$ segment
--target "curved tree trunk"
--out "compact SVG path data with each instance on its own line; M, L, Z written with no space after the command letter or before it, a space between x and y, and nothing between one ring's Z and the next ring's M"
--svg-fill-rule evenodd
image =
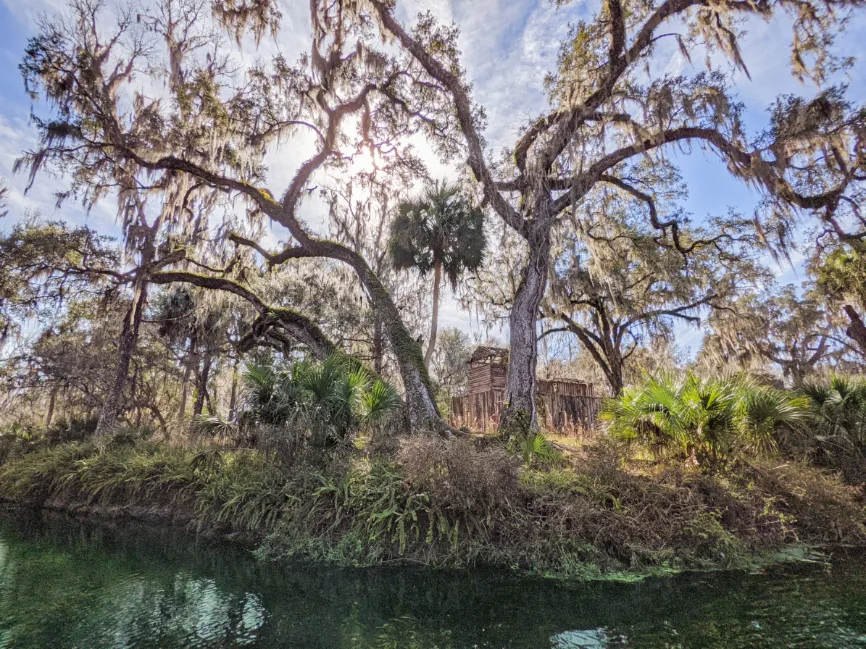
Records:
M434 265L433 301L432 308L431 331L426 353L424 358L425 366L429 371L431 358L434 352L437 338L439 303L441 284L441 278L442 264L438 260Z
M536 370L537 366L537 321L539 308L546 289L551 243L550 232L541 227L528 238L529 258L516 293L509 319L510 333L510 349L505 401L500 427L505 433L524 432L537 427L536 392L537 388Z
M118 343L118 362L115 372L115 377L110 390L103 404L96 430L96 435L104 435L114 426L123 408L124 389L126 388L131 360L137 346L141 321L147 304L148 290L146 279L140 277L135 282L132 302L124 318L120 337Z
M345 263L353 268L381 321L383 331L395 355L405 390L407 412L411 426L416 430L450 433L450 429L439 414L421 348L407 329L389 292L361 255L338 243L312 239L301 229L292 229L292 221L276 219L291 230L295 237L302 241L302 245L290 248L277 255L266 255L270 263L276 265L293 258L324 257ZM180 271L161 271L152 274L151 281L162 284L184 282L207 288L227 291L242 297L277 318L288 331L308 345L317 356L333 348L316 324L289 309L269 307L256 295L236 282L222 278L211 277Z
M293 249L293 254L286 257L324 257L345 263L353 268L381 320L384 333L396 358L404 387L407 412L411 427L417 431L450 434L450 428L444 421L439 413L421 346L416 342L403 322L399 311L388 290L363 257L346 246L334 242L313 239L300 229L290 230L301 242L301 246Z
M372 357L374 370L376 374L381 376L384 368L384 337L382 329L382 320L374 311L373 316L374 321L373 326Z
M374 307L380 315L384 332L395 355L403 382L408 416L412 428L418 431L441 432L448 430L447 426L439 414L421 348L404 324L398 310L389 293L376 275L367 267L365 272L357 272L367 290ZM362 261L365 268L366 263Z

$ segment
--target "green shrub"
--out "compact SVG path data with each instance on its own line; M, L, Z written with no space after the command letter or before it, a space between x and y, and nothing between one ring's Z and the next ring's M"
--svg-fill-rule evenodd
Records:
M809 438L807 450L812 458L820 465L840 470L848 482L858 484L866 482L866 381L835 376L825 383L814 383L802 385L802 390L812 404L812 434Z
M399 398L394 388L380 379L371 377L361 366L345 355L333 354L320 363L301 361L280 368L269 364L248 364L244 374L243 399L244 407L237 423L227 423L215 417L202 418L198 423L198 431L212 438L231 441L239 445L269 445L287 456L292 456L300 440L318 448L332 446L344 441L365 426L374 427L381 424L399 405Z
M160 445L141 439L122 445L81 442L40 449L0 467L0 497L37 504L137 507L171 519L180 514L200 525L228 532L250 532L263 540L263 555L300 555L353 564L366 564L397 560L453 566L483 563L561 575L588 576L608 571L730 566L791 543L864 543L864 511L853 488L843 486L836 477L797 462L760 464L730 463L730 471L709 473L680 464L637 468L624 462L613 444L590 446L570 462L524 464L502 446L468 439L405 438L396 457L366 456L347 450L326 468L297 463L290 471L260 450L191 449Z
M80 418L74 417L68 420L62 418L50 427L44 428L38 428L16 424L0 431L0 466L8 461L41 449L73 442L80 442L90 438L95 431L97 419L93 418Z
M607 430L615 439L644 444L656 457L671 456L682 459L693 459L700 465L715 468L725 463L739 452L765 453L776 447L780 432L802 426L808 414L808 401L796 395L757 384L745 378L705 379L689 374L683 377L650 378L643 385L625 389L620 397L607 401L600 415L602 420L608 422Z

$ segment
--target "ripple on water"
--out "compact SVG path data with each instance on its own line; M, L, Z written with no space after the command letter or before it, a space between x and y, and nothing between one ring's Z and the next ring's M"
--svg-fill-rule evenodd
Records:
M866 557L843 557L831 569L802 565L778 566L761 574L729 573L686 575L631 584L551 582L492 571L450 572L409 569L342 570L305 565L259 564L238 547L205 542L171 530L84 524L60 517L0 517L0 647L19 649L139 649L309 648L507 649L759 649L780 647L800 649L866 649Z

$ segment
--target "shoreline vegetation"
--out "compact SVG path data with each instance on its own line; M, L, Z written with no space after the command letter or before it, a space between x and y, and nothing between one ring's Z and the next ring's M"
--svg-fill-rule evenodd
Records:
M837 474L776 453L750 459L732 452L724 463L711 467L680 457L672 448L660 456L629 452L611 433L567 445L553 444L541 436L521 441L466 435L449 440L419 436L397 438L382 430L323 448L301 447L289 462L279 452L260 448L226 448L214 439L185 444L149 439L146 431L120 428L108 437L94 437L80 421L47 431L3 434L0 499L97 517L125 517L179 525L248 543L264 559L296 557L356 566L398 562L453 568L484 565L561 578L633 578L682 570L742 568L762 564L796 548L841 545L865 546L863 488L845 484Z
M398 0L311 0L305 9L274 0L148 0L60 0L22 27L21 96L10 92L4 169L17 176L0 182L0 500L99 515L148 517L249 543L263 560L295 557L350 566L402 563L458 569L481 565L563 579L624 578L675 571L759 566L781 553L842 545L866 548L866 213L866 110L850 39L862 36L864 2L675 0L521 3L521 11L441 12L431 5L418 15ZM494 424L489 435L457 427L482 420ZM31 103L30 120L23 125L17 100Z

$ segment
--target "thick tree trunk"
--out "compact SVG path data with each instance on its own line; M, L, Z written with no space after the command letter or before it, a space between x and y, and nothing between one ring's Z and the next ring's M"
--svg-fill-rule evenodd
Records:
M312 238L294 218L283 211L276 211L268 213L278 222L286 226L299 243L288 255L276 255L271 259L281 263L287 259L303 257L323 257L347 264L354 270L382 322L382 327L396 357L406 396L406 405L409 422L413 429L420 431L432 431L448 434L451 430L439 414L421 347L413 338L403 321L391 295L382 282L364 258L350 248L335 242ZM159 273L166 282L176 276L171 273ZM216 284L218 280L208 278L209 282ZM184 277L179 281L189 281ZM290 201L290 195L284 201Z
M425 366L429 371L431 358L434 352L437 338L439 303L441 284L441 275L442 267L441 262L437 261L434 265L434 274L432 314L430 335L427 350L424 358Z
M537 384L536 374L537 364L537 322L539 307L546 290L551 244L549 231L542 229L529 238L529 258L516 293L509 319L510 333L510 350L504 409L499 427L506 433L524 432L537 427L536 394Z
M866 325L861 317L857 312L852 305L845 304L843 308L850 321L850 325L846 330L846 334L856 342L862 351L866 356Z
M193 415L194 419L200 417L202 414L207 392L207 388L212 361L212 354L207 351L204 355L201 371L198 376L196 390L196 400L194 404Z
M386 288L359 255L353 255L351 262L368 293L374 308L381 319L384 332L395 355L403 382L408 416L410 424L415 431L447 433L451 431L439 414L421 348L405 326L398 310Z
M236 414L237 406L238 384L238 359L236 358L232 367L232 376L229 405L229 412L228 421L236 421L237 412Z
M374 321L373 326L373 343L372 348L373 366L377 375L381 376L384 368L384 336L383 332L382 321L377 312L373 312Z
M624 385L624 364L621 358L616 357L608 359L609 370L607 373L607 377L613 396L618 397L622 392Z
M140 327L148 297L147 282L144 278L140 278L135 281L132 302L124 318L120 337L118 343L118 361L115 372L115 377L110 390L103 404L96 430L96 436L105 435L115 424L123 408L124 391L127 385L130 363L137 346Z

